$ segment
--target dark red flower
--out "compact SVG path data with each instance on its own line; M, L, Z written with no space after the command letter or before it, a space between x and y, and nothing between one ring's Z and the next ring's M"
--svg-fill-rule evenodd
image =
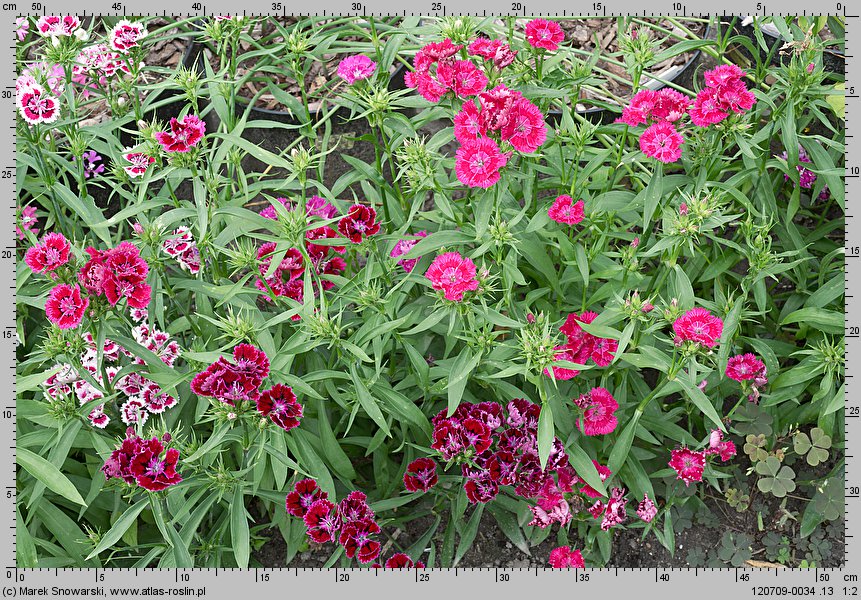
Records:
M134 428L129 427L126 432L126 437L121 443L119 447L114 450L101 469L107 479L116 478L122 479L126 484L133 485L135 482L135 477L130 468L132 460L139 452L143 440L134 433Z
M269 371L269 361L263 351L249 344L240 344L234 348L233 357L235 362L229 362L221 356L217 361L195 376L191 383L191 391L199 396L213 397L232 406L236 400L256 400L259 396L259 388Z
M414 563L412 559L407 555L403 553L396 553L389 558L385 563L385 568L394 569L424 568L424 563L420 562Z
M404 484L406 489L411 492L420 491L428 491L438 483L437 466L434 460L426 457L422 457L411 462L408 466L403 478Z
M499 485L491 479L489 475L485 475L481 477L469 479L464 486L468 500L473 504L489 502L495 498L499 491Z
M142 441L138 452L132 460L129 469L134 476L137 484L150 491L160 491L182 482L182 477L177 473L176 469L179 457L179 451L174 448L167 449L163 459L160 454L164 451L163 443L155 437L149 440Z
M297 400L292 388L278 383L270 389L263 392L257 400L257 409L262 415L267 416L277 425L286 431L290 430L298 426L303 415L303 407Z
M325 498L321 498L312 503L305 514L303 520L307 528L307 535L315 542L320 544L334 540L336 534L339 528L337 513L337 509L334 503Z
M303 518L310 508L312 504L318 500L324 500L328 498L328 494L317 486L316 480L308 479L304 479L297 482L294 487L294 490L287 494L285 501L285 505L287 513L300 518Z
M346 556L350 558L356 557L361 563L366 564L374 561L380 555L381 544L377 541L370 538L381 531L379 525L371 518L367 517L351 521L342 526L338 542L344 547Z
M365 519L369 519L373 520L375 516L373 511L367 503L367 497L362 491L353 491L338 504L337 510L339 523L343 525L351 522Z
M146 308L150 302L151 288L146 282L148 271L148 266L146 262L140 255L139 249L133 244L129 242L123 242L118 246L105 252L102 256L102 291L112 306L116 305L121 298L126 298L130 307L137 308Z
M377 234L380 230L380 226L376 221L376 210L372 207L366 206L359 204L355 204L349 210L347 214L339 220L338 230L343 236L355 244L361 243L365 237Z

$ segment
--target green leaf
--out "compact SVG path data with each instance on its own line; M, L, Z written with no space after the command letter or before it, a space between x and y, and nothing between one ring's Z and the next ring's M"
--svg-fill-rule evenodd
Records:
M794 311L788 315L781 321L781 325L799 323L811 326L826 333L838 334L844 332L844 314L815 307L809 307Z
M16 451L16 462L49 489L73 502L85 506L85 502L78 491L68 478L60 472L58 468L43 458L24 448L18 447Z
M125 510L122 515L118 518L109 531L101 537L99 542L87 558L88 560L109 548L119 540L132 525L135 521L140 513L149 505L148 499L143 499Z
M20 568L34 568L38 566L38 557L34 541L30 533L18 508L16 506L15 552L16 550L16 566Z
M633 441L635 431L642 414L641 410L637 409L632 417L616 440L611 451L607 466L613 473L617 473L625 463Z
M711 402L705 395L703 391L693 384L685 377L680 377L675 380L683 389L689 398L699 410L713 422L720 430L725 432L726 430L720 416Z
M367 415L385 432L386 436L391 437L390 428L377 402L370 393L367 387L358 374L356 370L355 364L352 364L350 369L358 400Z
M448 415L452 414L460 403L468 381L471 374L481 360L481 352L473 356L468 349L464 349L454 361L451 367L449 379L447 384L448 402Z
M241 568L247 568L249 563L250 555L250 539L249 530L244 503L244 493L241 485L236 485L234 491L232 502L230 508L230 522L231 540L234 556L238 566Z
M541 469L545 468L550 454L555 436L555 429L552 411L549 403L545 402L542 406L539 416L537 431L538 452Z
M472 546L476 536L478 527L484 510L485 504L477 504L472 514L464 529L460 533L460 539L452 566L456 566L465 554Z
M595 466L592 461L583 449L578 444L573 444L567 448L569 456L569 461L579 476L591 487L603 496L607 496L606 488Z
M656 163L653 174L644 191L643 212L643 232L648 230L653 216L658 205L663 195L663 164Z

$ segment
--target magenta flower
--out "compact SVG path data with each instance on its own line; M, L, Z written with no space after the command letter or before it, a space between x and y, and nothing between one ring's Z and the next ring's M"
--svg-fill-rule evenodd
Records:
M599 464L597 461L593 460L593 464L598 472L602 482L606 480L612 474L611 470L607 467ZM600 498L602 495L589 485L584 482L584 486L580 490L583 494L590 498Z
M583 411L582 429L585 434L591 436L608 434L616 429L618 422L614 412L620 407L611 394L605 388L597 387L573 400L574 404ZM580 422L578 418L575 425L580 428Z
M25 255L25 262L35 273L45 273L54 278L53 271L69 262L71 247L68 241L62 234L56 233L49 233L44 236L41 244L32 247L28 249Z
M766 368L763 362L750 352L745 354L733 356L728 360L725 373L727 377L739 382L744 381L753 380L759 377L764 377L766 372Z
M654 124L648 127L639 138L639 143L641 151L648 156L654 158L663 163L671 163L677 161L682 155L681 145L684 141L684 139L671 122L663 121Z
M25 239L25 231L32 231L34 235L38 235L39 231L35 226L37 222L37 211L35 207L31 205L27 205L19 209L18 223L16 225L16 232L19 240Z
M102 157L92 149L82 155L82 158L84 169L85 178L89 178L102 173L105 171L105 164L100 164L102 161Z
M568 545L556 548L550 552L549 559L549 563L552 568L560 569L567 568L585 568L585 564L580 550L572 550Z
M557 49L564 39L564 34L559 24L555 22L542 19L534 19L527 24L525 30L526 41L534 48L552 51Z
M123 154L123 158L132 165L124 166L123 168L130 177L134 178L141 177L147 170L151 164L155 162L155 158L141 152L128 152Z
M328 498L328 494L318 487L316 481L309 479L304 479L297 482L294 487L294 490L287 494L285 501L286 513L303 519L313 504L318 500L324 500Z
M89 298L81 296L81 292L77 285L60 284L52 289L46 301L45 309L46 315L51 322L61 329L72 329L79 326L86 310L89 305Z
M706 309L697 307L686 312L673 323L673 329L675 333L677 343L685 341L692 341L710 348L715 346L723 331L723 321L718 317L713 315Z
M456 152L456 159L455 168L457 176L460 182L470 187L489 188L499 181L501 176L500 171L507 164L508 156L502 152L496 142L489 138L480 138L466 141Z
M677 472L677 479L682 479L687 487L691 482L698 482L702 480L703 473L705 466L705 452L693 451L687 448L681 448L672 450L671 459L668 464L672 468Z
M443 292L446 299L451 301L458 302L462 301L466 292L478 290L479 284L476 277L476 267L472 260L462 256L456 252L449 252L437 256L428 269L425 275L432 285L433 289Z
M521 96L516 103L501 131L502 139L509 142L518 152L529 153L534 152L546 141L547 133L547 127L544 120L544 116L538 107L528 100Z
M358 81L367 79L373 75L377 68L377 63L366 56L362 55L355 55L344 58L339 64L337 70L338 76L351 85Z
M130 49L138 46L141 39L147 35L147 31L141 22L133 22L123 19L116 24L109 33L108 37L111 48L123 54L127 53Z
M574 201L569 195L559 195L548 210L548 214L550 218L559 223L570 225L575 225L583 221L585 204L583 200Z
M186 115L181 121L171 117L170 124L170 131L156 132L155 138L167 152L176 152L183 153L187 152L199 142L203 138L206 128L205 122L195 115Z
M408 253L418 242L418 239L401 239L395 245L390 254L393 259ZM398 261L398 264L402 266L406 272L411 273L420 258L415 258L413 259L403 259ZM417 238L423 238L427 236L427 231L421 231L414 234Z

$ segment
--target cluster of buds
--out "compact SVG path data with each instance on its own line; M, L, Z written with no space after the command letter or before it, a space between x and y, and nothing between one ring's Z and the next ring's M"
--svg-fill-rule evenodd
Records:
M521 328L518 333L521 358L525 361L527 371L541 373L550 368L555 359L556 351L555 334L552 330L552 324L545 314L542 312L537 315L529 312L527 319L528 326Z
M439 24L442 37L451 39L456 44L467 44L476 37L476 27L474 21L469 16L457 16L455 17L447 17Z
M411 191L418 192L436 189L437 185L435 179L436 172L439 156L428 147L425 138L406 139L396 155L399 166L399 179L406 181Z
M625 299L622 310L631 320L640 320L647 321L651 319L650 314L654 311L655 307L649 299L644 300L640 298L639 292L636 289L629 297Z
M716 213L713 198L707 194L702 197L689 196L679 205L677 213L672 216L668 230L670 235L694 239L702 232L704 223Z

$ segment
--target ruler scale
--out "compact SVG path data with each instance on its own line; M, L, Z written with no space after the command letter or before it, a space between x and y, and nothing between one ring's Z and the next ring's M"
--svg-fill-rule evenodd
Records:
M388 16L452 16L460 14L475 16L610 16L635 14L639 16L717 14L725 17L737 14L763 15L838 14L845 16L846 86L846 237L845 272L846 372L845 565L837 569L732 569L596 568L574 571L527 568L465 568L400 571L395 570L286 568L280 569L28 569L16 567L15 540L16 515L15 406L16 290L15 217L17 201L14 142L2 146L0 185L9 202L10 230L0 262L0 273L10 318L3 321L3 338L11 369L2 370L9 394L1 407L0 420L7 466L1 470L4 499L2 536L0 586L4 598L35 596L76 598L89 597L128 598L142 596L173 596L207 598L232 598L253 593L254 600L281 599L304 593L326 598L336 593L362 597L408 594L411 599L439 598L441 593L454 593L456 598L479 594L524 598L526 594L594 594L622 596L722 598L730 594L750 596L823 596L848 597L861 595L860 569L855 566L861 553L855 550L855 511L861 501L861 471L853 466L861 422L861 398L856 391L852 363L859 354L861 318L861 288L854 273L861 258L861 230L851 191L861 180L853 165L861 165L861 142L850 131L850 115L855 123L861 102L861 80L854 82L857 49L853 36L861 30L861 6L830 0L822 5L807 5L797 0L764 2L728 0L715 7L702 3L661 1L643 9L642 3L620 0L567 4L557 0L434 2L409 6L414 12L391 0L318 0L310 13L288 1L245 0L241 14L248 16L325 15ZM9 45L1 45L6 62L0 98L7 103L3 112L10 135L15 136L15 17L67 13L123 16L131 14L199 16L238 13L237 5L223 0L167 2L149 1L145 7L117 2L85 0L72 7L59 2L1 3Z

